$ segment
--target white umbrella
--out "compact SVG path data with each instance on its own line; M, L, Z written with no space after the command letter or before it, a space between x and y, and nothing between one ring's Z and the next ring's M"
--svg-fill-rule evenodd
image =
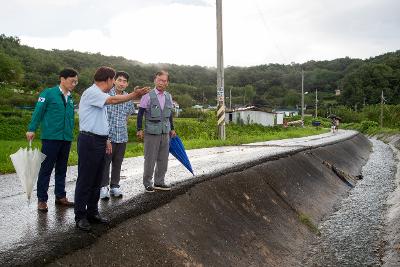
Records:
M36 183L39 171L42 163L46 157L46 155L40 152L37 148L33 149L31 147L31 140L28 148L21 148L15 153L10 156L12 162L16 171L17 175L20 179L23 187L27 195L28 201L30 203L31 196L34 184Z

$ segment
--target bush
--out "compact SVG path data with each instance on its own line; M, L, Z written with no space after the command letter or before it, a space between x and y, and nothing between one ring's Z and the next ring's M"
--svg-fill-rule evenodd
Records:
M314 121L319 121L321 123L319 127L326 128L330 128L331 126L331 120L327 118L318 117L316 118L308 116L304 117L304 122L305 126L313 126L312 123ZM298 118L301 119L301 118L302 117Z
M179 113L179 117L182 118L198 118L202 116L204 112L203 111L199 109L190 108L186 108L181 112Z
M32 112L12 109L6 109L0 111L0 140L21 140L25 139L25 134L28 129L28 126L31 120ZM79 132L79 121L76 115L75 120L74 137L75 141ZM40 139L40 125L36 132L36 138Z
M354 111L350 108L344 106L340 106L336 108L335 108L332 113L342 118L342 121L340 122L349 122L347 123L354 122L361 122L366 119L365 118L364 114L361 112L356 112Z
M373 130L377 129L379 125L378 124L377 122L373 121L362 121L360 125L359 130L360 131L363 133L367 133L372 131Z

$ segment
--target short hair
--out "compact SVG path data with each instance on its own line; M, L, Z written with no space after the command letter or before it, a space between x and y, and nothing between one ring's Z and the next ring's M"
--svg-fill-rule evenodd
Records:
M110 67L103 66L99 68L98 68L95 73L94 76L94 81L99 82L104 82L108 80L109 79L113 79L115 76L115 71L114 69Z
M161 70L159 71L155 74L154 79L159 76L166 75L167 77L167 81L169 81L169 73L165 70Z
M115 75L115 79L117 79L117 78L122 76L123 77L128 81L129 81L129 77L130 77L128 73L124 71L117 71Z
M62 70L61 70L59 74L59 78L61 78L61 77L66 79L70 77L76 77L78 74L79 73L75 70L71 68L66 68Z

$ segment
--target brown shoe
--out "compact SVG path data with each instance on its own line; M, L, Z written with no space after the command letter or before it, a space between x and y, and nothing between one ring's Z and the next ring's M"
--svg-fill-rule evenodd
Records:
M74 205L74 202L69 201L66 197L62 198L56 198L55 200L55 204L62 206L71 207L75 206Z
M46 202L43 202L39 201L38 204L38 211L45 212L49 211L48 210L48 207Z

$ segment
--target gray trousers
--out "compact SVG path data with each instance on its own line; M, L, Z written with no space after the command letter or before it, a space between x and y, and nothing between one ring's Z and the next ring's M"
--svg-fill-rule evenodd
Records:
M143 183L145 187L152 186L152 181L153 173L154 171L154 183L158 185L163 185L166 172L168 167L169 145L169 134L154 135L145 133L144 140L144 164ZM153 170L156 165L155 171Z
M112 154L106 154L105 159L105 166L101 185L102 187L110 185L111 188L119 187L121 167L124 158L126 147L126 143L111 143L112 145ZM111 183L110 180L110 163L112 167L111 172Z

